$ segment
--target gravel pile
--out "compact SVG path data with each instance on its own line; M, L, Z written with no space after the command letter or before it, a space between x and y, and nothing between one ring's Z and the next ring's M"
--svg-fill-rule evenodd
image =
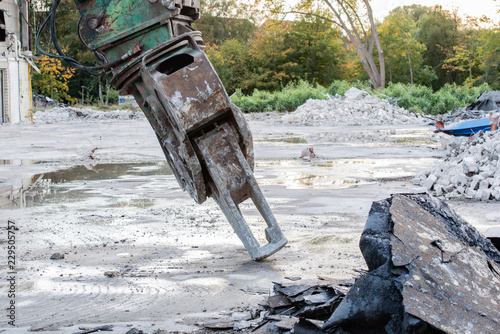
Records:
M83 108L65 107L58 107L42 111L38 111L34 113L33 118L35 124L48 124L82 120L89 121L93 120L98 121L114 119L120 120L137 119L143 119L145 117L142 111L121 110L105 111L101 111Z
M500 109L500 91L486 91L474 102L468 106L464 108L460 109L456 109L449 113L442 116L442 119L446 125L464 120L477 119L488 117L491 110L495 110Z
M295 111L282 117L282 123L305 125L307 126L324 125L387 125L421 123L425 121L423 118L400 107L395 106L386 101L355 88L352 88L346 92L345 97L338 97L325 100L309 100Z
M420 185L423 190L430 192L438 196L447 198L465 198L485 201L488 200L500 200L500 131L492 132L479 132L450 152L443 162L439 163L431 170L421 175L416 176L413 181L415 185Z
M489 111L478 110L456 109L451 112L442 116L442 120L446 126L452 125L451 124L466 120L471 120L484 118L489 116Z

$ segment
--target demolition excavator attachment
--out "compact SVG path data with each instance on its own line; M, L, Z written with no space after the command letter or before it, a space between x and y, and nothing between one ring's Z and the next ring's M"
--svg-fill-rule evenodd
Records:
M253 142L251 132L241 111L231 102L218 76L205 54L200 48L203 44L200 33L190 25L199 17L199 0L74 0L81 14L79 32L82 42L105 64L99 67L81 68L88 71L113 71L112 85L123 95L132 94L145 114L157 136L166 158L180 186L198 203L202 203L211 196L223 211L227 219L253 259L261 260L280 250L287 242L274 216L253 175ZM241 212L239 204L248 199L252 201L266 223L264 233L268 244L261 245L250 229ZM60 0L56 0L50 15L52 27L54 23L57 6ZM54 35L53 40L60 57L64 56L58 45ZM74 64L78 69L84 66ZM74 60L65 59L71 64Z

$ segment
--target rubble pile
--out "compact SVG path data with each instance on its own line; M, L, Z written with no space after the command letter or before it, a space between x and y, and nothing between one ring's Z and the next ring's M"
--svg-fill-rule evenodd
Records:
M220 311L219 316L214 316L213 319L195 324L200 327L211 330L227 330L251 332L256 334L263 333L288 333L292 330L313 328L318 331L336 308L349 290L353 283L324 277L320 277L316 280L303 280L299 277L287 277L292 281L281 283L274 283L271 293L266 289L267 298L260 303L258 308L254 308L247 310Z
M466 120L481 119L489 116L489 111L494 110L500 109L500 91L485 91L477 100L466 107L461 109L456 109L449 113L442 116L442 120L446 124L454 123Z
M459 216L445 202L427 195L394 195L390 198L374 202L360 240L360 248L369 270L352 284L343 285L323 283L309 285L299 282L274 285L274 293L262 306L266 311L260 323L250 332L257 333L306 333L310 334L331 333L339 334L370 333L498 333L500 314L500 294L500 253L493 244Z
M414 178L413 183L422 187L422 191L428 191L440 197L451 198L463 198L479 200L500 200L500 132L479 132L465 141L458 147L450 151L444 161L440 162L431 170Z
M54 100L46 96L35 93L33 93L33 106L36 108L60 107L66 107L66 105L65 104Z
M447 125L454 123L461 122L459 121L478 119L484 118L489 116L489 112L481 110L468 110L466 108L462 109L456 109L451 112L446 114L441 117L442 121Z
M331 98L327 100L315 100L311 99L301 106L294 112L283 116L282 123L305 125L309 126L322 125L332 126L339 125L388 125L418 123L423 122L423 118L400 107L394 106L387 101L381 99L376 96L369 95L365 92L355 88L352 88L342 97Z
M289 333L290 330L299 331L297 330L313 329L319 331L329 317L342 300L352 284L348 282L335 282L330 279L325 278L310 284L304 282L280 283L274 283L273 293L261 306L267 311L260 326L268 332L279 333Z
M81 120L90 121L94 120L98 121L114 119L120 120L137 119L144 119L145 117L142 111L123 110L103 111L93 110L95 109L68 107L58 107L42 111L38 111L33 114L34 123L43 124L48 124Z

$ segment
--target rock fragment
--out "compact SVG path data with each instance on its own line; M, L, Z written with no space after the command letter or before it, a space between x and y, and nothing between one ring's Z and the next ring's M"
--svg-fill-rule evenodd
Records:
M65 258L65 255L60 253L55 253L51 255L50 259L53 260L60 260Z

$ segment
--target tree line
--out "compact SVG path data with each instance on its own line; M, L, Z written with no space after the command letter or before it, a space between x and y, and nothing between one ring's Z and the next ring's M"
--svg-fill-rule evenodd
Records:
M202 1L201 18L195 22L195 27L202 32L205 43L205 50L230 95L239 90L244 94L251 94L255 89L271 91L280 90L290 84L302 81L327 87L337 80L352 81L369 81L373 88L382 88L390 83L398 83L427 86L436 91L448 84L472 87L486 83L493 89L500 89L500 27L485 17L481 18L462 17L439 6L429 7L415 5L398 7L393 10L381 21L374 20L368 0L304 0L292 7L286 7L286 1L257 0L247 4L234 0ZM117 96L109 87L108 79L91 77L84 73L66 71L63 63L55 66L42 66L42 74L33 76L34 90L59 100L72 101L81 98L81 86L85 87L88 99L103 101L103 92ZM80 47L76 32L76 25L79 15L71 0L63 0L58 15L58 36L68 55L83 62L95 64L94 55ZM65 81L67 88L64 93L64 87L54 94L55 81ZM40 58L40 62L51 60Z
M338 15L348 22L351 15L352 27L343 28L347 23L331 23L339 20L331 9L312 5L313 1L304 1L300 6L293 9L275 8L273 15L262 23L253 25L251 38L248 31L240 36L232 30L232 24L241 25L237 20L227 21L225 29L218 29L212 22L224 19L205 14L197 25L202 32L206 31L207 53L230 93L238 89L250 94L254 89L275 90L295 81L302 80L327 86L335 80L369 80L375 88L382 88L389 83L404 83L425 85L437 91L446 84L478 86L486 82L493 89L500 89L500 27L487 18L459 17L456 12L447 11L440 6L429 7L417 5L397 7L381 22L374 22L374 30L366 20L355 15L363 12L362 7L367 1L336 1L345 4L351 3L351 7L344 6L348 15ZM384 82L376 85L363 63L363 57L371 56L378 72L384 67ZM373 30L378 34L381 51L377 50L373 37ZM295 20L277 19L287 13L295 13ZM361 57L357 43L366 49ZM383 65L380 65L380 54L383 54ZM316 3L334 3L326 1L317 1ZM221 0L225 3L235 2Z

